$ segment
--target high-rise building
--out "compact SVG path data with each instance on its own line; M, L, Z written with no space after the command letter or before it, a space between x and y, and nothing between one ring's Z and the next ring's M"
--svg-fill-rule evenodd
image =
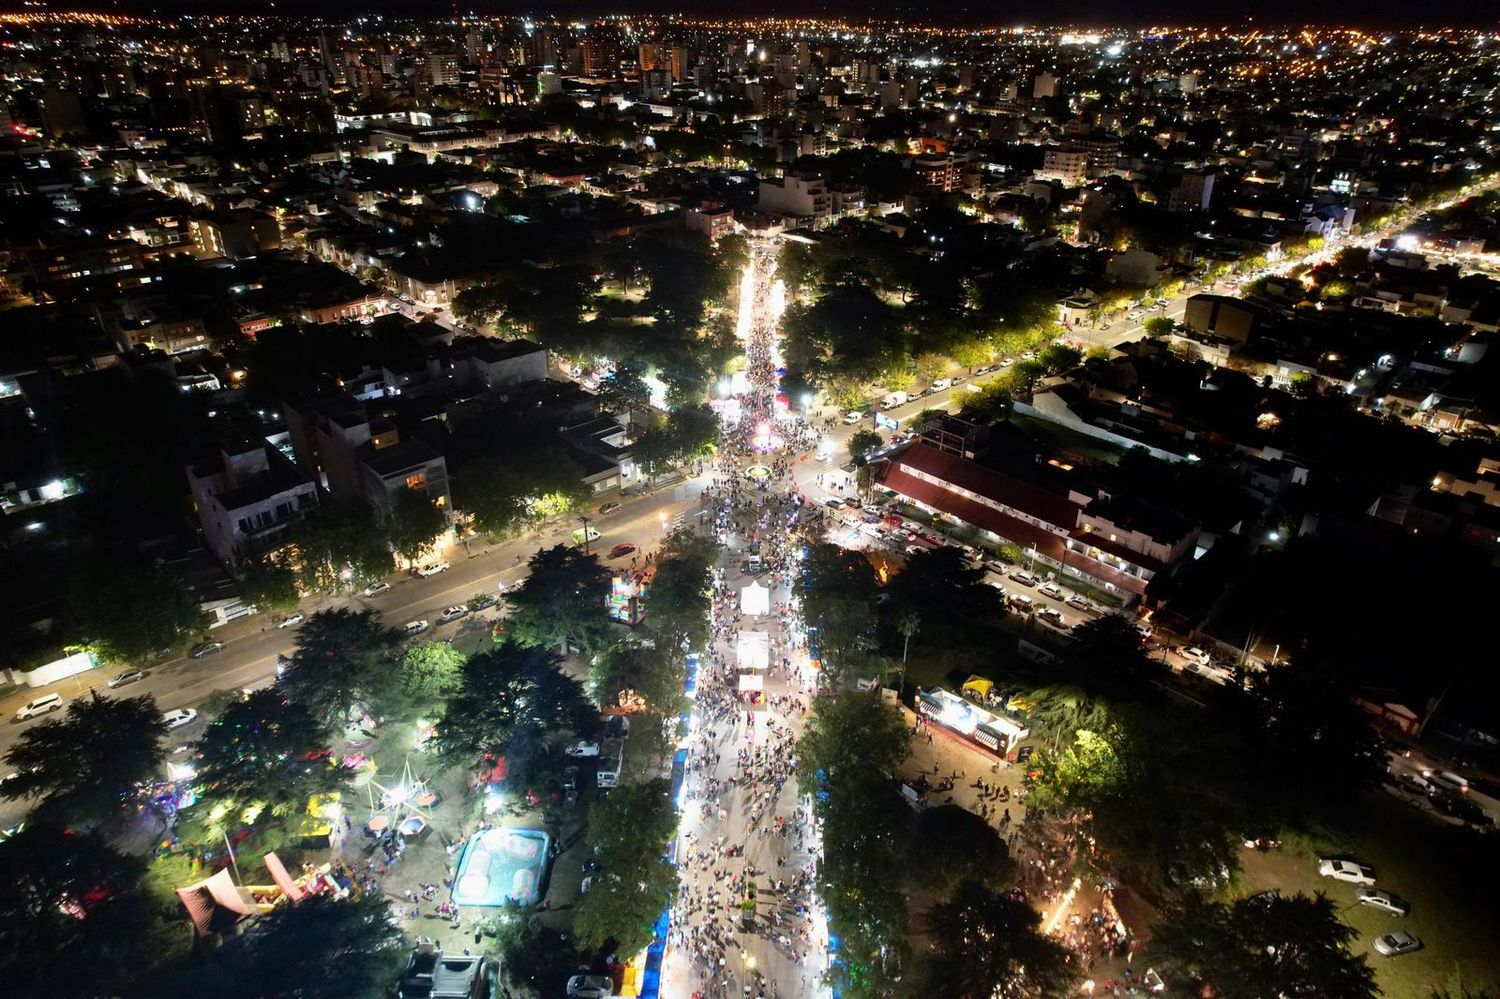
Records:
M1034 82L1033 95L1035 99L1049 98L1057 96L1059 79L1053 74L1045 71L1037 75Z
M427 55L427 62L432 87L448 87L457 86L459 82L459 60L457 54L452 52L430 51Z
M612 39L589 37L582 40L580 45L582 68L584 75L592 77L612 77L617 73L619 64L619 53L618 46Z
M1184 173L1176 189L1172 192L1168 207L1171 212L1190 212L1207 211L1211 201L1215 174L1207 171L1189 171Z
M663 46L657 43L643 43L639 46L638 55L638 63L640 71L644 74L661 68L667 63L667 56Z
M681 46L673 46L670 55L671 71L674 82L681 82L687 78L690 58L688 49Z
M88 128L81 99L77 93L59 89L48 89L39 102L39 106L43 127L47 135L52 138L86 132Z
M473 66L479 64L484 51L484 47L480 30L478 26L471 26L468 30L465 37L465 55L467 65Z

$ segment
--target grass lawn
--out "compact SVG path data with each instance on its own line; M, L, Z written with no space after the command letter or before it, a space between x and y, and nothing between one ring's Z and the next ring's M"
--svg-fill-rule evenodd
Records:
M1359 824L1330 833L1321 843L1310 843L1270 853L1246 851L1241 889L1245 895L1275 887L1286 893L1322 891L1340 905L1344 920L1360 933L1353 947L1367 955L1383 994L1390 999L1428 999L1433 988L1442 987L1457 973L1469 989L1500 987L1500 869L1495 840L1439 821L1382 790L1367 795ZM1409 901L1412 914L1402 919L1354 903L1355 886L1321 877L1316 870L1317 852L1351 856L1374 867L1378 886ZM1379 956L1371 947L1375 936L1403 928L1424 941L1424 950L1394 959Z

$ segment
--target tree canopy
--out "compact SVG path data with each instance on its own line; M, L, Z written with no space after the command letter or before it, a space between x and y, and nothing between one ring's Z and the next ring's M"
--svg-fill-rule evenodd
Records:
M166 753L162 742L167 728L153 697L119 698L105 697L94 692L70 701L64 717L36 722L22 732L5 755L5 762L16 774L0 784L0 794L9 799L38 798L37 812L63 822L115 821L122 818L122 807L133 798L138 785L159 777Z
M679 823L664 780L653 780L642 784L618 786L593 806L586 835L601 868L589 893L581 898L573 924L574 935L585 947L598 948L609 946L618 954L636 953L651 941L654 924L676 894L679 876L676 868L665 860L664 852Z
M1040 914L1026 902L1010 893L990 888L987 879L973 878L961 882L950 899L931 907L926 916L926 927L932 950L924 963L923 983L927 994L1015 999L1044 999L1074 993L1082 976L1068 949L1040 931Z
M327 734L341 732L357 708L378 716L401 709L403 702L400 671L396 667L396 652L400 639L399 633L379 623L372 612L335 609L313 614L296 632L296 648L278 683L290 699L305 708Z
M562 646L571 640L588 652L602 648L608 639L609 627L605 612L605 603L610 591L610 574L593 555L585 555L576 548L560 545L539 550L530 558L527 578L505 594L504 599L511 610L509 621L511 637L522 644L536 646Z

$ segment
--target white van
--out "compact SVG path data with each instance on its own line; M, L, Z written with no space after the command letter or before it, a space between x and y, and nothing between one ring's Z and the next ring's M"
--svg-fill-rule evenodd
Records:
M882 408L889 409L905 404L909 398L907 393L902 391L896 391L887 394L882 398Z
M35 699L22 706L16 714L16 721L23 721L61 709L64 705L61 696L55 692Z
M935 392L947 389L952 386L952 379L948 378L941 378L931 382L931 390Z

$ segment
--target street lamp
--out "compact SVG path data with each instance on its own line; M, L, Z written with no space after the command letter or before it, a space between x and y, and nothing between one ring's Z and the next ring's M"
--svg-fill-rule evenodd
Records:
M589 530L589 517L581 515L579 518L582 523L584 548L584 553L586 557L591 554Z

